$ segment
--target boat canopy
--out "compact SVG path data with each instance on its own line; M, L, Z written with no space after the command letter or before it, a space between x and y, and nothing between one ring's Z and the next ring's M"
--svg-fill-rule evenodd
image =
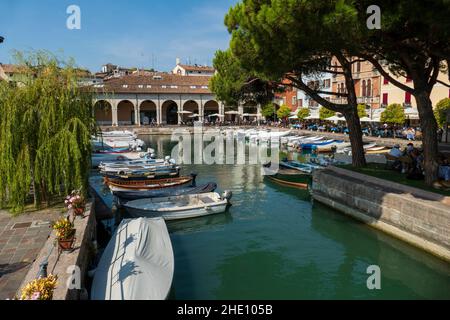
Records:
M163 300L168 297L173 279L174 267L174 259L172 247L165 221L161 218L139 218L131 220L123 220L116 230L102 255L93 280L91 295L91 300Z

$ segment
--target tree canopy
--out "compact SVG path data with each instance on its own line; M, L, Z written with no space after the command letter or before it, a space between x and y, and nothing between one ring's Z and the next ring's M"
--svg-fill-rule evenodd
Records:
M303 120L308 117L310 116L310 110L307 108L302 108L298 111L297 116L299 120Z
M291 113L291 109L288 106L283 104L279 109L277 112L278 119L279 118L285 120L289 117Z
M401 125L405 123L405 114L403 106L399 104L391 104L387 106L386 110L382 112L380 120L384 123L394 124L398 124Z
M337 113L324 107L321 107L319 111L319 118L322 120L324 120L335 115Z
M9 206L15 212L23 209L31 188L33 192L35 205L39 206L42 200L49 201L52 196L68 193L72 190L80 188L86 192L90 167L91 144L90 137L96 127L93 115L92 95L89 91L79 88L72 63L65 64L46 52L38 52L25 55L17 54L18 64L35 76L24 86L15 88L10 86L5 82L0 82L0 201L2 206Z
M267 118L273 118L273 117L276 113L276 107L274 103L268 103L264 105L263 105L261 109L261 115Z
M447 112L450 112L450 98L445 98L441 100L436 104L434 111L434 112L438 126L442 128L446 120L446 116Z
M358 117L360 118L367 117L368 115L366 110L366 106L363 104L359 104L357 107L358 113Z

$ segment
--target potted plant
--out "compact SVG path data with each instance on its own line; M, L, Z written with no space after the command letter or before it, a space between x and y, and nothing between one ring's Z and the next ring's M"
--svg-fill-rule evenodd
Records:
M20 300L52 300L54 290L57 284L57 275L49 275L48 277L36 279L30 282L22 289L21 294Z
M85 208L85 203L86 203L84 198L80 191L81 190L74 190L70 195L66 197L65 202L65 204L69 211L72 211L74 216L82 216L84 212Z
M58 243L60 250L67 251L72 249L72 246L75 239L75 231L73 222L70 221L69 217L65 217L60 219L53 224L52 227L55 230Z

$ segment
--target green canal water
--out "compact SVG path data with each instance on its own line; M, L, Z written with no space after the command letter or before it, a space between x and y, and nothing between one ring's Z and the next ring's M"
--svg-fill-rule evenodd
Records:
M218 191L231 190L233 194L232 204L227 213L203 218L168 223L175 257L175 272L173 286L173 298L179 299L450 299L450 265L415 248L364 225L318 203L312 203L308 192L277 185L263 178L258 165L188 165L183 167L183 173L198 172L198 183L213 181L218 184ZM160 157L169 154L174 145L168 137L149 136L144 138L149 146L155 149ZM368 290L366 283L368 278L367 267L377 265L381 270L381 290Z

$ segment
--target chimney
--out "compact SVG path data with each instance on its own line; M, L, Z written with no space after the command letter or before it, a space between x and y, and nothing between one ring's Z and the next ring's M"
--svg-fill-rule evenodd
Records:
M176 58L176 65L180 65L180 58Z

